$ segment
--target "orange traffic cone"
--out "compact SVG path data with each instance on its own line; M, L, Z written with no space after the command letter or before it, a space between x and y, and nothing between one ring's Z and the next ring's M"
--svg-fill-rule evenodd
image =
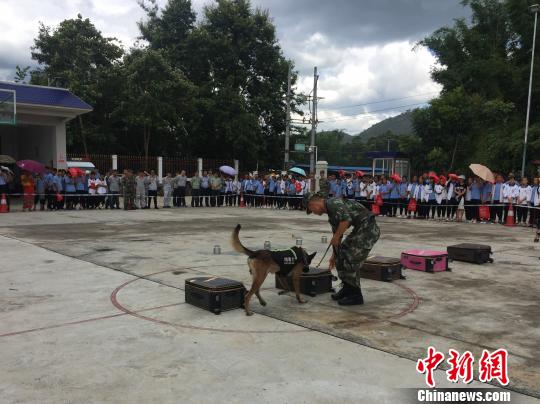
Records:
M245 206L244 201L243 194L241 194L239 207L242 208L246 207Z
M506 226L512 227L515 226L514 213L514 211L512 203L510 201L510 203L506 220L505 225Z
M0 213L8 213L8 208L6 196L5 194L2 194L0 201Z

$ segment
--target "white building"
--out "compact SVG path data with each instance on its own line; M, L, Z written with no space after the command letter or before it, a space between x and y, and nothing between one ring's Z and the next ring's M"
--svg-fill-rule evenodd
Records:
M0 154L12 156L15 160L28 159L38 161L46 165L58 168L66 168L66 123L80 115L91 111L92 107L66 89L51 87L37 86L0 81L0 94L14 93L15 97L16 114L14 122L0 125Z

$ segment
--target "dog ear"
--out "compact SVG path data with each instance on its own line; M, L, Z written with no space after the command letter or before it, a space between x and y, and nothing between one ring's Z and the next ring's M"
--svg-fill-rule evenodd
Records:
M309 258L309 262L311 262L315 256L316 256L317 252L315 252L313 253L308 256Z

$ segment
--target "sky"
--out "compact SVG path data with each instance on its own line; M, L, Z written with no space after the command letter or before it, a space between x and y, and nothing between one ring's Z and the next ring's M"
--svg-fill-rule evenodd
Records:
M277 29L277 34L286 57L293 60L299 73L297 91L310 93L313 86L313 67L317 65L319 77L318 85L320 130L339 129L355 134L386 118L423 104L438 94L441 88L430 79L430 71L437 62L427 49L415 45L424 37L440 27L453 24L454 19L468 17L469 11L457 0L252 0L253 6L267 9ZM129 48L138 36L137 23L144 15L136 0L0 0L0 26L2 30L0 37L0 80L13 80L15 66L33 65L30 54L30 48L38 31L39 21L51 27L68 18L75 18L78 13L90 19L104 35L118 38L125 48ZM205 4L211 4L213 0L192 0L194 10L200 14ZM163 5L167 0L158 0Z

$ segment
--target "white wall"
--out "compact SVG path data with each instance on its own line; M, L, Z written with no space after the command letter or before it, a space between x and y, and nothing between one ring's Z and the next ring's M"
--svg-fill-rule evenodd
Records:
M17 160L26 159L36 160L46 165L61 168L66 168L66 141L65 124L62 123L55 126L34 125L16 126L17 127L6 126L0 127L1 154L6 154L11 156Z

